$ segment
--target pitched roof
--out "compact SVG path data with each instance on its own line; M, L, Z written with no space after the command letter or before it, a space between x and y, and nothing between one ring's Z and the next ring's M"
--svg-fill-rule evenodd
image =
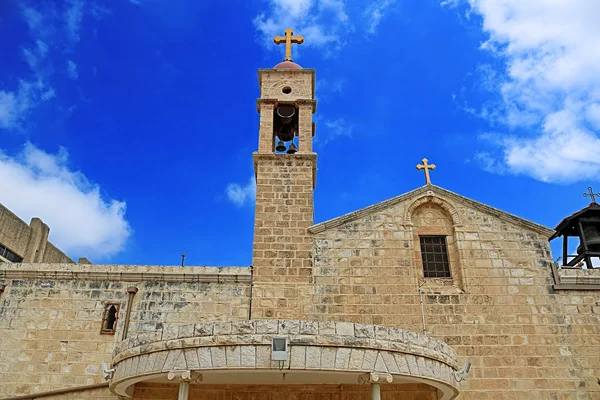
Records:
M429 184L392 198L338 217L314 225L309 228L309 232L314 233L319 233L329 229L337 227L365 216L384 209L406 200L424 195L430 191L448 198L463 202L476 209L505 221L514 223L525 227L544 236L549 237L554 234L554 230L544 226L503 211L471 199L434 185Z
M588 206L565 218L559 223L555 229L555 233L551 236L550 240L560 236L565 233L569 235L574 235L574 232L566 232L564 231L571 227L571 223L588 213L597 215L600 211L600 205L592 201Z

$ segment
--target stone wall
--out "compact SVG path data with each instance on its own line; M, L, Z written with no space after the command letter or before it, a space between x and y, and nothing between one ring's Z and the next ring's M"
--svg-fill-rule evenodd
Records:
M1 204L0 205L0 243L8 248L22 257L24 257L29 239L31 230L28 224L22 220Z
M67 255L55 246L50 242L48 242L45 249L42 262L45 263L68 263L72 261Z
M298 315L299 300L307 295L311 281L313 240L308 228L313 224L313 177L316 160L315 153L291 156L255 153L257 181L256 206L253 255L254 280L252 317L256 319L267 318L294 318Z
M121 339L128 297L127 286L136 286L139 290L134 298L129 333L133 334L155 330L166 324L173 326L192 321L247 319L249 310L249 268L121 266L61 264L0 264L0 284L7 285L0 296L0 398L92 384L102 383L101 360L110 363L113 346ZM120 307L116 335L100 334L103 313L106 303L118 303Z
M368 385L225 385L191 385L189 400L367 400L371 399ZM437 394L434 389L425 385L407 384L403 385L382 385L382 397L387 400L437 400ZM156 384L147 383L136 386L134 398L142 400L169 399L177 399L178 387L174 385Z
M33 218L29 225L22 220L1 204L0 205L0 244L6 247L13 252L22 257L24 262L42 262L65 263L74 263L71 259L47 240L49 233L49 227L38 218Z
M453 346L462 362L469 360L473 365L468 381L461 385L461 399L591 399L600 398L600 308L600 291L554 291L551 267L552 258L547 241L550 231L438 188L421 189L384 204L311 228L315 233L314 293L302 303L304 319L346 321L399 327L422 332L422 318L418 286L422 283L426 332ZM448 235L453 280L423 279L418 232Z

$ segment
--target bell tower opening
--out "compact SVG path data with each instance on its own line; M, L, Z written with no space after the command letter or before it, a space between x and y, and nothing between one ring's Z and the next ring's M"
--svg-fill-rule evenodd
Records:
M561 236L563 237L562 252L562 268L585 268L590 269L600 267L600 205L596 201L596 197L600 197L600 193L594 193L592 187L588 187L589 193L584 193L583 197L591 197L592 202L586 207L566 218L555 228L555 233L548 239L550 241ZM575 244L579 245L575 248L576 254L570 254Z
M281 103L275 108L274 117L274 128L275 140L277 144L274 151L278 154L295 154L298 150L297 142L298 130L298 112L295 106L292 104ZM286 90L289 89L288 94L291 93L291 88L287 86L282 89L282 93L286 94Z

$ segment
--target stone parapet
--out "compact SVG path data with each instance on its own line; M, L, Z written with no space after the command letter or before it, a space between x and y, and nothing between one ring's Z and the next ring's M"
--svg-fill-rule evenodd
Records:
M126 282L155 281L176 282L215 282L219 283L232 282L238 282L243 283L251 280L249 267L197 267L122 265L59 264L11 264L5 263L0 266L0 280L21 279L51 279L70 280L68 279L113 281Z
M160 331L137 335L117 344L113 353L112 365L115 371L111 384L112 391L122 396L132 390L132 382L148 379L157 379L172 371L191 370L201 372L210 384L210 372L226 370L272 370L276 372L284 368L288 371L323 371L341 373L339 382L344 383L351 378L355 383L363 374L375 372L401 376L403 382L412 379L437 387L445 394L439 398L452 399L457 392L453 373L458 368L455 351L444 342L427 336L396 328L340 322L325 322L290 320L251 320L249 321L211 322L166 327ZM273 336L286 336L289 342L289 360L282 363L271 360L271 344Z

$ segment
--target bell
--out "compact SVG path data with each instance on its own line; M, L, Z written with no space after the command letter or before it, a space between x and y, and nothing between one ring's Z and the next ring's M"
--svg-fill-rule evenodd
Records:
M291 126L289 125L282 125L279 129L279 131L277 135L280 139L282 141L287 142L292 140L294 136L294 133Z
M284 142L281 140L279 140L277 146L275 148L276 151L279 152L284 152L286 149Z
M279 116L282 123L285 124L289 124L295 114L295 107L291 105L287 104L282 104L284 105L279 105L276 110L277 115Z
M583 224L583 236L579 238L581 242L585 241L588 251L593 252L600 252L600 231L599 233L600 223L598 222L588 222ZM577 248L577 253L581 255L584 251L584 247L581 243Z
M294 143L292 141L292 143L289 147L287 151L287 154L293 154L297 152L298 150Z

